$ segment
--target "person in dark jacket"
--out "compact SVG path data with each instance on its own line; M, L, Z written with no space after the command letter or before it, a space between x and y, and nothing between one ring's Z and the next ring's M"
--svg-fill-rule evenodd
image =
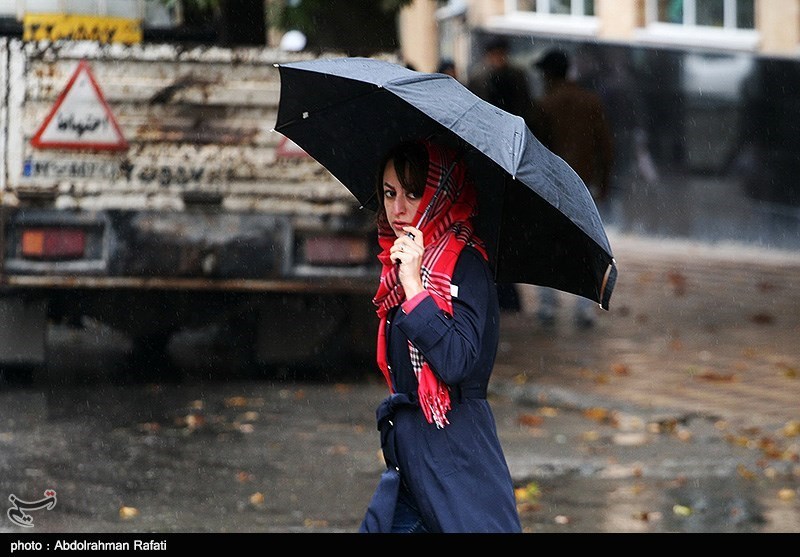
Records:
M561 50L553 49L546 52L534 65L542 72L545 83L545 94L538 99L543 123L541 127L540 139L545 146L568 163L583 181L598 204L604 202L609 195L611 175L613 164L613 138L602 99L596 92L583 87L568 77L570 62L568 55ZM557 290L541 286L537 314L541 323L546 326L552 326L555 322L557 302ZM596 304L583 297L575 296L574 323L580 328L589 328L594 325Z
M467 81L467 88L482 99L512 114L522 117L531 131L537 136L540 123L539 110L529 86L528 78L525 71L511 63L509 55L510 43L505 37L494 37L485 46L481 63L471 72ZM518 287L513 283L501 283L497 285L500 305L501 309L516 312L521 311L521 302Z
M455 151L427 141L403 143L388 154L380 172L378 224L379 259L383 265L379 287L374 298L379 318L377 360L391 393L377 409L378 427L387 468L362 523L361 532L481 532L508 533L521 531L512 480L497 433L495 420L486 395L499 341L499 313L497 293L483 243L473 232L477 193Z

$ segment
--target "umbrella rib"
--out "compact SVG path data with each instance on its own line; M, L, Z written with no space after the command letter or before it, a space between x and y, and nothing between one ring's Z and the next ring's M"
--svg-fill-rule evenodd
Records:
M365 93L342 100L340 102L325 106L318 109L314 112L314 116L318 116L318 115L334 109L346 103L350 103L366 96L379 92L384 87L377 85L376 88ZM304 111L302 116L288 121L274 128L276 131L280 131L309 118L313 115L309 111Z

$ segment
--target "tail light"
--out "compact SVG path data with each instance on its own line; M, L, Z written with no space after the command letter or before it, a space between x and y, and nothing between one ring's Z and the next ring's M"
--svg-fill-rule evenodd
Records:
M86 246L86 231L81 228L53 227L42 227L38 228L27 228L22 231L20 250L22 257L30 259L47 260L64 260L79 259L84 257Z

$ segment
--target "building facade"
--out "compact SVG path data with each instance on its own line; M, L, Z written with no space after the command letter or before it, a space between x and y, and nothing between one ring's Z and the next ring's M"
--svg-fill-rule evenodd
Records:
M611 201L600 210L609 225L622 231L716 242L744 243L795 250L800 249L800 62L800 0L447 0L415 0L400 23L407 37L430 28L419 22L435 14L438 46L422 48L431 41L404 40L403 56L421 70L433 71L441 58L453 59L462 83L480 63L483 45L499 35L509 39L511 61L527 71L535 95L542 94L542 78L533 63L547 49L557 47L571 57L570 77L602 95L612 125L616 156Z

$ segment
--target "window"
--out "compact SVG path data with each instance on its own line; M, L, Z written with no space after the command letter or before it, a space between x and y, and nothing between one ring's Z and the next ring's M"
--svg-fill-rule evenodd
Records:
M759 33L755 27L754 8L755 0L646 0L646 27L637 31L637 39L644 43L665 44L734 50L754 51L758 49Z
M754 0L648 0L647 4L648 14L648 21L689 26L701 26L730 29L754 29Z
M547 14L571 16L595 16L595 0L507 0L507 11L534 12L538 14Z
M554 36L585 37L594 37L598 35L599 23L595 11L595 0L505 0L505 11L503 15L493 17L488 21L487 26L489 30L501 32L530 32L541 33Z

